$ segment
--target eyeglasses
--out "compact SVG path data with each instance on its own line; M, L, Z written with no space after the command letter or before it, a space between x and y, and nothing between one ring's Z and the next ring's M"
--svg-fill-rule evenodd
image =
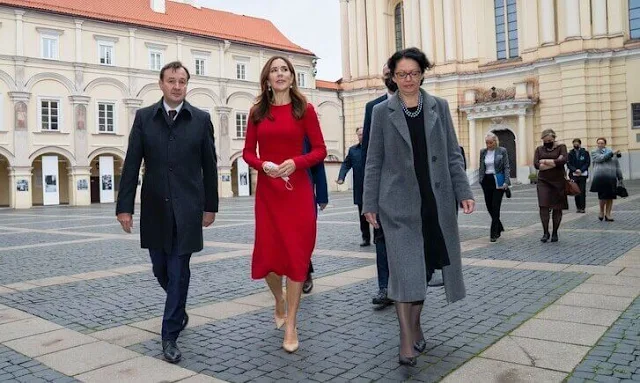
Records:
M404 79L410 76L410 78L417 78L421 76L422 74L422 72L417 70L416 71L408 72L396 72L395 75L396 76L401 79Z

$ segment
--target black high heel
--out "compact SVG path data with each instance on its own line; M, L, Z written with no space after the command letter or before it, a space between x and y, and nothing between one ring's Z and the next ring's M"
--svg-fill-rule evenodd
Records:
M425 339L422 339L415 342L414 342L413 346L415 350L421 353L426 349L426 343Z
M558 242L558 235L559 234L555 233L551 236L551 238L550 242Z
M605 221L608 222L614 222L614 219L613 218L609 218L605 216Z
M550 234L548 233L544 233L540 240L541 242L545 243L549 240L550 236Z
M413 367L417 365L417 357L405 357L401 355L399 355L399 364Z
M602 216L598 216L598 219L601 221L603 221L604 217Z

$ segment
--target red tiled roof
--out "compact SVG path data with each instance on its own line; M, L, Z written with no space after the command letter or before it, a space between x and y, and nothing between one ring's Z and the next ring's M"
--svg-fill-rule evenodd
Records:
M157 13L150 8L150 0L0 0L0 5L5 5L51 12L73 16L79 16L109 22L123 23L222 39L308 55L315 55L311 52L293 43L286 37L268 20L241 15L205 8L196 8L188 4L184 4L166 0L165 13Z
M320 80L316 79L316 89L321 89L340 90L340 85L336 82Z

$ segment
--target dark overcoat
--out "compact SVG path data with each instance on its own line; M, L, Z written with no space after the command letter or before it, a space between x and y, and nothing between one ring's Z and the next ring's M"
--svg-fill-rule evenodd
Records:
M134 213L134 204L139 172L144 159L144 174L141 195L140 235L142 248L161 250L171 254L174 228L176 232L178 254L188 254L202 250L203 246L202 217L204 212L218 212L218 187L217 164L212 124L209 113L194 107L185 101L179 113L174 121L170 121L161 99L157 104L138 110L129 137L129 142L120 183L116 213Z

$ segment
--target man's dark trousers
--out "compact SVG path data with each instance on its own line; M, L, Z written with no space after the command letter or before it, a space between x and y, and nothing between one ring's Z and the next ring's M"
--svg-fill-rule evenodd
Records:
M374 229L374 241L376 248L376 261L378 280L379 290L388 289L389 272L388 261L386 249L386 245L382 228L382 227L378 218L379 229Z
M362 213L362 204L357 204L358 208L358 212L360 221L360 229L362 234L362 238L364 242L370 243L371 239L370 226L366 219Z
M157 250L151 249L149 251L153 267L153 272L158 281L161 286L167 293L162 324L162 340L177 340L179 334L181 330L186 312L185 310L190 278L190 269L189 265L191 254L177 254L177 243L174 226L174 234L172 250L170 254L161 249Z
M575 200L576 208L582 210L586 209L586 185L587 177L583 176L574 176L570 177L576 182L580 189L580 194L575 196Z

